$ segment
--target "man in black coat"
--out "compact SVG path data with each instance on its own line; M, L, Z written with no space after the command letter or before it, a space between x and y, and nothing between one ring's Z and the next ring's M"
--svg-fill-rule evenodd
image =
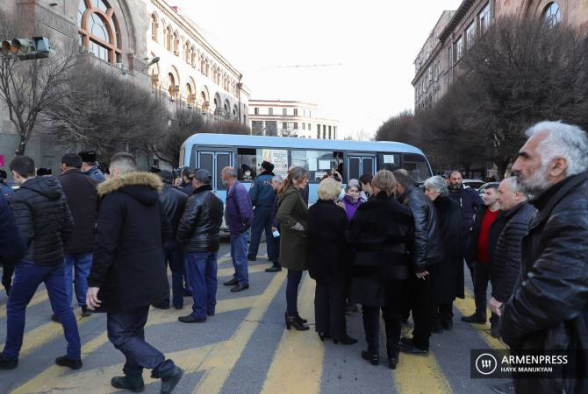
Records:
M74 231L65 245L65 267L66 289L69 305L72 301L72 286L75 282L75 292L78 305L81 309L83 318L92 314L86 307L87 279L92 263L92 256L94 232L98 215L99 201L97 190L98 181L81 172L82 160L78 154L68 153L63 156L61 162L61 169L62 173L59 179L66 197L75 225ZM58 317L54 314L51 319L58 322ZM75 267L75 281L72 275Z
M179 317L179 322L190 323L201 323L206 321L207 317L215 314L217 283L217 256L220 245L220 228L222 224L223 212L223 203L212 191L211 183L212 177L207 169L198 169L192 177L194 191L186 204L186 208L179 222L177 238L185 253L184 258L189 287L194 301L192 313L186 316Z
M522 240L528 229L529 222L536 209L527 202L528 198L517 183L515 177L508 177L501 182L498 191L498 201L504 214L505 225L497 241L490 270L491 271L492 297L488 304L492 312L500 316L502 305L507 302L513 290L520 273Z
M502 338L515 354L528 349L537 349L541 351L560 350L566 354L569 361L563 368L555 368L554 373L547 377L531 378L524 376L515 376L516 393L561 393L578 394L588 392L587 366L588 334L588 134L578 127L558 122L541 122L528 129L526 134L529 138L521 149L512 169L523 189L535 196L531 203L538 211L531 219L528 232L523 239L522 252L522 276L502 313L500 332Z
M483 202L476 189L468 188L464 188L462 175L460 171L455 170L450 173L449 180L449 197L459 203L462 211L462 241L463 253L472 279L472 283L474 283L475 260L470 257L469 251L471 247L471 243L477 241L472 236L472 232L476 216L483 206Z
M146 342L144 338L144 328L147 321L150 304L158 303L169 296L169 287L163 253L163 244L169 236L169 226L157 192L162 188L162 181L157 175L137 171L136 159L128 153L118 153L112 157L110 164L110 178L99 186L98 191L102 199L95 236L94 259L88 282L87 306L92 310L100 308L107 312L107 330L109 339L127 358L123 369L125 376L112 378L112 387L139 392L144 389L142 374L143 368L152 369L152 377L162 380L161 393L165 394L173 391L184 372L170 360L166 360L163 354Z
M4 196L0 195L0 263L3 267L3 274L2 283L7 294L10 295L12 275L14 271L14 267L22 258L27 250L22 236L16 224L13 213Z
M165 260L172 273L172 302L175 309L183 309L183 304L184 288L183 284L185 275L184 268L184 257L181 245L178 244L175 239L179 222L184 211L188 195L172 186L173 178L173 174L167 170L163 170L158 173L164 184L159 196L162 205L171 228L171 238L165 245L164 250ZM170 301L168 297L154 307L165 309L169 308Z
M431 202L420 189L414 188L412 179L405 170L397 170L393 172L397 182L396 193L399 202L407 206L411 211L414 223L414 245L412 253L413 271L409 276L409 288L414 325L413 335L412 339L402 338L401 348L403 352L419 354L428 354L429 348L429 340L432 328L432 304L433 306L431 279L428 269L440 263L443 258L442 245L437 222L435 209Z
M23 342L26 308L40 284L44 283L50 298L53 310L63 324L63 328L68 345L67 354L54 360L58 365L78 369L82 367L80 338L75 317L71 308L67 303L64 272L64 252L63 247L72 233L74 223L62 189L57 179L51 176L37 177L34 161L28 156L17 156L11 161L10 166L14 179L21 187L14 195L11 201L17 226L25 241L28 251L16 267L14 281L7 307L7 328L6 343L3 351L0 355L0 369L12 369L17 366L19 354Z

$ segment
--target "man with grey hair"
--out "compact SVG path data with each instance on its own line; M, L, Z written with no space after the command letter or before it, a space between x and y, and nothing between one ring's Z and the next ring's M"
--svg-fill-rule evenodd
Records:
M155 174L138 171L135 158L127 153L118 153L111 158L109 179L99 185L98 192L102 200L95 233L93 264L88 280L87 307L92 310L99 308L107 312L107 331L110 342L126 356L126 362L123 368L124 376L111 379L112 387L138 392L145 390L142 374L144 368L152 369L152 378L161 379L161 394L171 393L182 376L183 371L156 349L145 341L144 330L151 304L157 304L170 296L163 250L164 243L171 235L167 219L158 192L163 186L161 179Z
M579 127L558 122L540 122L525 132L529 138L520 150L512 170L523 190L535 196L531 203L538 211L530 220L529 229L522 242L521 276L518 284L501 313L500 335L516 355L526 349L563 351L569 361L564 368L554 369L554 373L542 378L527 378L515 375L515 385L517 393L588 393L588 381L586 373L588 342L588 172L588 135Z
M231 167L225 167L221 172L222 181L230 187L227 192L226 201L225 220L230 232L231 256L235 272L232 279L224 283L225 286L234 286L230 292L239 292L249 288L248 266L247 253L247 244L250 234L250 229L253 222L253 209L251 201L247 191L243 185L238 181L236 168Z

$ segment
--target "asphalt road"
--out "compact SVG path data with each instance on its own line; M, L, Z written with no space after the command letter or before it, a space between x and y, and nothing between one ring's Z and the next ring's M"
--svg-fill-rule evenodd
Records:
M392 372L384 364L374 367L359 357L364 344L360 312L348 314L348 331L351 336L360 339L356 345L348 346L320 341L312 324L309 332L286 331L284 323L285 297L285 272L275 274L263 272L269 264L264 254L250 264L250 289L236 294L220 283L229 279L233 272L228 243L224 242L219 255L219 285L216 315L203 324L182 324L176 318L190 312L191 299L186 297L183 311L151 309L146 332L147 340L187 371L175 392L211 394L216 393L352 394L363 393L492 393L491 387L505 381L470 379L470 349L500 348L504 345L489 336L489 326L475 326L460 322L461 314L470 314L474 308L473 294L469 290L466 299L455 302L454 330L432 336L430 356L401 356L398 369ZM50 322L51 310L45 290L40 288L32 300L27 312L26 334L18 368L10 371L0 371L0 393L61 393L84 394L120 392L109 385L111 377L121 373L124 357L107 341L105 316L100 314L87 318L78 317L84 366L80 371L74 371L53 365L54 358L65 354L65 342L60 324ZM299 302L300 314L313 323L314 281L305 274L301 288ZM6 297L3 291L0 297L0 340L4 340L6 333ZM159 382L149 379L149 372L145 371L146 393L159 393ZM260 253L265 253L265 244L261 244ZM383 337L381 355L385 355Z

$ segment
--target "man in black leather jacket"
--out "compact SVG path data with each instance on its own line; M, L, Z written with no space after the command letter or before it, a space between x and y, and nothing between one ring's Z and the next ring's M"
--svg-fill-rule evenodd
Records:
M205 169L199 169L193 175L192 179L194 191L186 204L186 208L180 220L177 232L177 240L183 246L185 266L191 293L194 301L191 314L177 318L180 321L186 323L204 323L208 316L213 316L215 312L217 285L217 254L220 243L220 229L223 217L223 203L212 191L211 185L212 175Z
M542 122L528 129L526 134L529 138L520 151L512 169L525 191L535 196L531 203L538 211L531 219L527 235L523 238L522 253L522 274L513 294L508 301L501 315L501 336L515 353L530 349L563 351L568 357L568 363L555 369L549 377L530 378L523 376L515 376L516 393L571 393L576 394L588 392L587 357L588 343L588 134L578 127L556 122Z
M183 213L188 197L184 192L172 187L173 177L171 171L163 170L158 173L164 184L163 188L160 192L159 197L163 207L172 232L172 241L167 242L164 247L165 259L172 273L172 302L175 309L182 309L184 292L183 283L185 274L184 271L183 254L182 247L175 240L179 221ZM163 309L169 308L169 298L160 304L153 306Z
M428 271L440 262L443 257L435 210L431 202L420 189L415 188L409 175L403 170L397 170L393 172L397 182L396 193L400 202L409 207L413 215L415 232L412 257L413 263L413 272L409 277L409 287L414 324L413 339L401 338L401 350L408 353L427 354L429 350L429 338L431 334L432 318L432 299L431 278Z

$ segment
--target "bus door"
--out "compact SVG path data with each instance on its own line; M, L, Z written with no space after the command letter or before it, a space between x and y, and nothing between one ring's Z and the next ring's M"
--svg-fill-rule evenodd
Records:
M347 181L351 179L358 179L362 175L368 173L375 174L376 170L376 155L367 153L348 153L347 156L347 172Z
M228 166L233 166L232 152L227 150L228 151L198 151L197 156L196 168L200 168L207 169L212 175L212 188L223 201L225 200L226 192L229 186L222 184L221 173L222 169Z

